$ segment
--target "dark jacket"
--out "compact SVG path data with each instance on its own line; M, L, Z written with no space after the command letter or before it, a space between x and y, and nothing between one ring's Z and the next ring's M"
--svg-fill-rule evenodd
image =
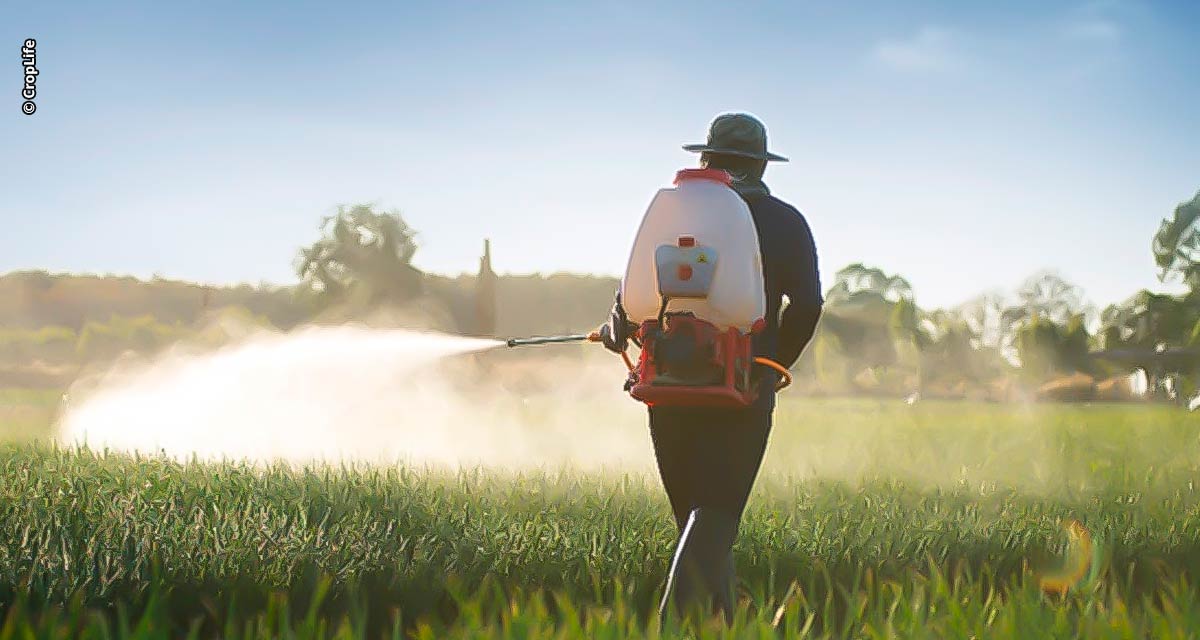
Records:
M755 340L755 355L768 357L789 368L795 363L813 335L823 302L820 285L815 244L808 223L799 210L770 195L746 199L757 228L762 259L766 294L766 330ZM785 294L790 302L781 315L782 299Z

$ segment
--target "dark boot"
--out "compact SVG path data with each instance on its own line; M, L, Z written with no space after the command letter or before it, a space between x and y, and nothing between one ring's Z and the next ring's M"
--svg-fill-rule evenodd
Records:
M738 530L738 518L714 509L698 508L691 512L676 549L665 593L660 608L660 614L665 617L672 612L681 615L688 615L698 608L703 615L719 610L727 622L732 620L733 606L734 567L731 549Z

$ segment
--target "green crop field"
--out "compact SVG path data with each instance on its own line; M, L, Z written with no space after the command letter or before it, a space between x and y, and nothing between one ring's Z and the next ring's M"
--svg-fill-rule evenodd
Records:
M46 429L58 396L7 393L0 408L0 433L25 439L0 447L0 637L126 636L515 638L736 637L1194 637L1200 629L1200 597L1193 586L1200 572L1200 419L1176 409L1138 406L1029 406L788 399L779 410L767 462L747 512L736 551L741 608L730 630L710 620L687 630L654 615L675 535L655 476L614 470L586 473L559 466L531 472L476 469L456 471L403 467L186 464L160 458L64 450L29 437ZM1073 570L1066 592L1045 592L1038 580ZM1081 523L1093 547L1063 528L1070 520Z

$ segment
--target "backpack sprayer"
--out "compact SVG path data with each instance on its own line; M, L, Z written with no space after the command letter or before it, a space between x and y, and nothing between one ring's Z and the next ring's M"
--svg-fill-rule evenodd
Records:
M770 359L752 356L752 337L765 329L765 294L757 232L749 207L731 187L728 173L713 169L687 169L677 172L674 188L662 188L652 201L639 228L621 287L621 304L636 330L630 340L641 348L636 365L625 351L621 355L630 373L625 388L636 399L653 406L748 407L759 395L751 373L754 364L765 366L781 374L777 391L792 383L789 370ZM599 332L509 340L508 347L575 342L600 342Z

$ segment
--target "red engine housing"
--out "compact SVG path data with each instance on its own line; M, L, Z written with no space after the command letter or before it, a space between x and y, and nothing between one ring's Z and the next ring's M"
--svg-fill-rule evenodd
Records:
M712 324L688 314L667 314L661 328L657 320L644 321L636 334L641 343L640 357L631 375L630 395L651 406L746 407L754 403L758 391L752 383L751 372L753 365L751 336L765 324L760 320L748 334L733 328L722 331ZM688 343L694 344L695 352L687 352L689 368L706 373L700 382L675 375L665 352L668 343L688 348Z

